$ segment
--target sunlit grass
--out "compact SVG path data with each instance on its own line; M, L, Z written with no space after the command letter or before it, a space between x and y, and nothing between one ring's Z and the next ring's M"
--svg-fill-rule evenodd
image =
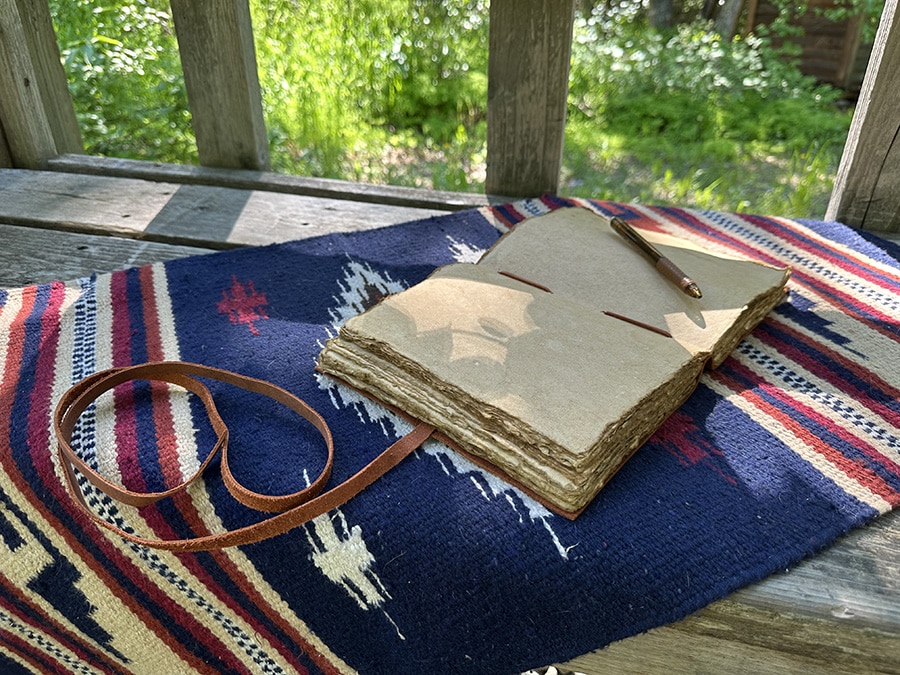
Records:
M813 139L807 147L781 142L749 141L721 138L675 143L659 137L634 138L608 133L594 120L572 119L567 126L560 191L564 195L618 201L677 205L687 207L743 212L772 213L794 217L824 217L843 145L836 140L832 129L824 142ZM836 109L834 115L849 129L850 114Z

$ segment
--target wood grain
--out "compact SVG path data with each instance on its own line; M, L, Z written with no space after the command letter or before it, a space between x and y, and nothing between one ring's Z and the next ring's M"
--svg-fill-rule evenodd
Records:
M776 673L900 673L900 511L885 515L863 529L857 529L824 551L779 574L738 591L680 621L613 644L602 650L584 655L564 664L562 668L590 674L597 673Z
M0 117L0 168L10 168L13 166L12 159L2 123L2 117Z
M900 76L900 21L897 16L898 0L887 0L850 130L836 178L826 217L863 229L877 231L900 231L900 106L897 102L897 87Z
M267 169L269 165L268 141L263 114L248 0L170 0L200 163L207 166L253 169Z
M29 47L29 40L17 4L11 0L4 0L0 5L0 94L0 121L3 127L11 159L14 166L37 169L43 168L49 158L57 154L53 133L45 111L40 91L39 77Z
M487 129L487 160L486 193L516 196L538 196L544 193L554 193L558 190L566 114L569 66L574 18L574 0L494 0L490 5L490 18Z
M60 280L65 281L84 277L96 273L110 272L135 266L210 252L210 249L175 245L98 235L83 234L17 226L0 223L0 288L12 288Z
M100 176L9 169L0 171L0 222L85 233L104 234L176 244L220 249L248 245L259 245L332 233L369 229L442 214L437 210L358 203L350 201L200 185L165 183Z
M45 114L53 136L57 153L78 153L83 152L82 138L73 103L68 87L67 78L61 62L61 56L47 0L16 0L23 26L29 54L30 54Z

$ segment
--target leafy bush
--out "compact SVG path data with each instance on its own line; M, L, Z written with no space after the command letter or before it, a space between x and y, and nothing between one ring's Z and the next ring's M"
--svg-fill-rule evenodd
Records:
M419 128L427 137L447 143L459 133L459 126L470 126L483 119L487 92L487 0L467 0L437 3L426 0L411 0L410 21L395 38L387 58L399 68L399 76L391 83L385 121L396 128Z
M674 141L694 141L726 133L734 137L735 128L722 127L724 122L733 123L741 110L757 112L760 105L783 100L794 101L793 109L831 112L831 104L840 96L834 89L816 85L769 47L768 41L755 37L727 42L704 24L681 25L672 36L646 29L638 34L626 32L611 36L600 36L587 24L581 24L579 38L575 43L569 97L575 107L571 112L592 118L614 130L628 131L641 135L675 131ZM742 140L752 140L755 134L752 120L742 120L736 127ZM724 116L718 113L724 109L729 112Z
M332 0L252 0L251 5L267 122L271 134L273 165L293 173L356 178L373 173L375 167L358 164L361 153L381 154L395 129L414 129L438 143L452 145L459 135L461 126L478 123L486 96L486 0L450 0L438 3L427 0L372 0L349 3Z
M51 9L73 98L87 153L176 162L196 161L196 153L177 47L167 0L136 0L98 4L90 0L51 0Z
M266 120L272 142L272 161L276 168L312 175L335 175L341 173L347 152L367 140L365 122L368 115L382 107L380 83L395 76L382 70L384 63L378 56L392 38L394 27L402 18L406 4L401 0L343 3L315 0L252 0L251 10Z
M622 175L623 167L644 166L642 187L631 196L646 201L667 201L739 210L766 203L780 185L791 186L798 196L789 198L782 192L782 206L798 216L824 210L832 178L849 127L850 115L835 107L841 93L808 79L767 39L756 36L726 42L704 23L683 25L665 33L615 21L604 14L577 22L570 82L570 104L565 161L571 172L566 175L572 194L622 199L615 186L628 185L630 178ZM587 127L593 129L593 144L602 136L616 138L617 155L594 162L596 168L581 175L570 167L590 164L581 155L592 152L584 145ZM793 171L805 184L781 178L786 171ZM748 202L748 194L760 195Z
M806 149L812 144L842 148L848 132L849 116L840 113L834 109L812 105L808 99L794 98L767 99L749 93L742 99L742 108L723 111L722 122L722 132L725 137L744 142L755 141L767 143L778 149L792 152Z

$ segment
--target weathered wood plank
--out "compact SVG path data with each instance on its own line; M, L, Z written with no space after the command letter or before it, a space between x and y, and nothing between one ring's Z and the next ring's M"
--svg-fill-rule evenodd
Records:
M818 672L825 673L900 672L900 511L883 516L865 528L854 531L826 550L800 563L791 570L741 590L709 606L682 621L619 642L565 664L564 668L589 673L611 672L634 673L659 672L675 673Z
M10 225L0 222L0 288L10 288L54 281L82 278L93 273L109 272L144 264L164 261L209 252L210 249L166 244L105 236L82 234Z
M38 169L45 166L47 159L57 154L53 133L45 111L40 89L39 79L31 53L25 27L17 5L13 0L3 0L0 4L0 93L0 116L13 165L28 168Z
M765 612L790 612L796 615L829 622L841 631L865 631L871 628L892 632L900 638L900 512L894 512L883 516L864 528L853 531L824 551L804 561L785 573L772 576L760 583L735 593L730 599Z
M64 172L111 177L132 178L156 182L206 185L310 196L384 205L443 211L452 211L506 203L515 199L510 197L361 183L331 179L312 178L267 172L216 168L81 155L62 155L48 161L48 169ZM900 232L879 232L879 237L900 243ZM0 148L0 166L2 166L2 148Z
M58 153L79 153L83 151L82 138L73 103L68 87L67 78L61 62L61 56L47 0L16 0L25 30L25 34L45 112Z
M263 171L218 168L79 155L63 155L49 161L48 167L52 170L93 175L135 178L152 181L186 184L197 184L321 197L387 205L453 211L511 201L509 197L491 196L473 193L464 193L395 186L366 184L340 180L296 176Z
M169 243L219 248L265 244L332 233L369 229L442 214L438 210L356 203L351 201L208 186L152 182L133 179L7 169L0 172L0 222L90 233L103 233Z
M486 193L518 196L532 196L557 192L561 167L574 13L574 0L494 0L490 6L490 22L487 127L487 160Z
M838 220L852 226L875 231L900 231L900 108L897 104L896 94L900 81L900 23L897 19L898 0L887 0L884 9L860 95L825 218Z
M562 667L583 673L666 673L670 675L692 675L699 673L720 675L754 673L794 675L798 673L857 675L864 673L898 673L897 654L900 649L900 638L896 633L874 630L861 632L851 638L822 622L784 614L769 613L747 619L736 607L718 603L687 619L611 645L607 649L580 656Z
M2 123L2 119L0 119L0 168L8 168L13 166L12 159L6 138Z
M170 0L194 130L201 164L208 166L265 170L269 165L268 140L264 121L248 0Z

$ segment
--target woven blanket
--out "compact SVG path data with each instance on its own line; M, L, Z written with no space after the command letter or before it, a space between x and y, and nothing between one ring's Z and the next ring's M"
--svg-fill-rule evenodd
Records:
M68 282L0 292L0 672L209 673L511 673L570 658L681 617L792 564L900 504L900 250L834 223L590 202L591 208L722 251L794 268L789 295L633 457L574 523L556 515L432 440L349 503L285 534L253 545L206 553L166 553L125 542L82 516L65 490L50 423L53 407L69 385L100 369L157 360L190 360L274 382L308 401L328 420L337 446L332 485L349 477L410 428L403 420L313 370L321 345L349 317L453 261L474 261L509 225L573 202L547 197L364 232L210 254ZM216 440L200 402L181 388L139 381L105 394L81 416L72 445L103 474L135 490L161 490L192 474ZM229 460L238 479L249 488L275 495L296 491L320 471L325 451L317 431L268 399L213 381L208 384L231 431ZM104 518L150 538L188 537L254 523L262 517L231 499L215 463L195 487L173 499L137 509L120 505L85 484L86 501Z

